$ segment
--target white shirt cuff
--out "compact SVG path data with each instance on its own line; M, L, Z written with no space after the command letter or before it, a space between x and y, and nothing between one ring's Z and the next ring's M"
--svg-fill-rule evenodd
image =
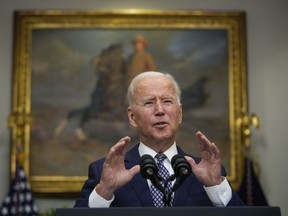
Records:
M111 203L112 203L114 199L114 194L113 197L109 200L107 200L102 197L99 195L98 194L95 189L91 192L91 193L89 197L89 201L88 204L89 208L101 208L99 207L105 208L109 207Z
M212 187L205 187L204 185L204 189L206 192L213 205L218 207L222 207L226 206L231 199L232 197L232 190L226 178L225 178L220 185L210 186Z

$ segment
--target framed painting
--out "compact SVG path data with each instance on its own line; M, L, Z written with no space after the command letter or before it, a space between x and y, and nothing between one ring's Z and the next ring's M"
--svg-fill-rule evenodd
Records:
M181 85L184 117L176 142L187 152L199 156L199 148L195 138L196 131L202 131L219 146L231 185L237 190L243 175L243 150L246 137L243 131L242 117L247 111L245 16L244 12L178 11L158 11L136 10L106 11L66 11L50 10L48 11L19 11L15 13L15 42L12 110L9 119L12 134L11 153L11 173L14 173L16 157L22 163L35 193L60 195L79 192L87 176L88 166L92 161L104 157L111 146L124 136L131 136L133 144L138 144L137 133L129 125L127 120L125 92L130 79L142 70L156 70L171 73ZM144 63L144 57L135 57L140 53L136 45L142 40L142 51L146 53L148 60Z

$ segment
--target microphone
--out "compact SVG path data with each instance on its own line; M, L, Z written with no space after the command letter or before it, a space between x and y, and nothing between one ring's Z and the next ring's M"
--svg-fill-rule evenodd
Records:
M185 158L178 155L174 155L171 161L171 164L174 171L174 176L175 174L176 181L173 186L172 189L172 191L175 191L184 181L191 173L192 171L190 165Z
M164 188L161 184L160 182L163 181L162 177L158 175L158 168L154 159L151 155L145 154L147 155L143 155L140 159L140 172L142 176L146 179L150 179L153 185L159 189L160 191L164 193L165 189Z

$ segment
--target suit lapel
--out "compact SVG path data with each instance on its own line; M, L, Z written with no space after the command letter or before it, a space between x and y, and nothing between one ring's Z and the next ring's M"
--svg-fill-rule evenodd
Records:
M193 183L191 182L195 181L196 177L194 176L193 171L191 175L191 176L185 180L181 186L175 191L174 196L173 202L173 206L184 206L186 200L189 194L189 192ZM178 154L178 155L184 157L182 156L188 155L184 153L183 150L178 147L177 146Z
M137 195L142 206L154 206L153 203L152 197L150 191L147 181L140 173L139 173L135 175L129 183L132 187ZM125 159L126 168L129 169L138 164L139 164L140 157L138 149L139 144L135 146L131 149L131 150L127 152Z

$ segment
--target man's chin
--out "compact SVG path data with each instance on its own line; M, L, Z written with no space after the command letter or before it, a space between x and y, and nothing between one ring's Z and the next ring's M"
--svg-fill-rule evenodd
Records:
M170 134L157 134L154 138L155 142L159 143L163 143L164 144L169 143L169 145L172 140L174 142L175 141L172 135Z

